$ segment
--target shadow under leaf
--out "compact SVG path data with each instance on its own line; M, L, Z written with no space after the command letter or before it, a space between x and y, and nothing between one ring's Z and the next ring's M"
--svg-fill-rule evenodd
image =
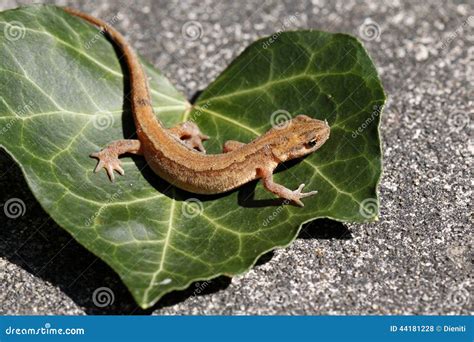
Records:
M4 150L0 150L0 169L4 172L0 177L0 186L3 190L0 196L1 206L10 198L20 198L25 204L26 209L25 215L14 219L9 218L3 215L3 209L0 218L0 256L22 268L33 275L59 288L88 314L141 315L151 314L155 309L173 305L183 301L192 296L200 296L215 292L225 288L230 284L230 278L224 277L216 278L203 289L198 283L193 284L186 290L173 292L163 297L156 307L144 310L139 307L117 274L104 262L75 241L67 232L57 225L38 203L28 187L21 171L17 164ZM114 300L111 304L104 307L97 306L93 301L93 292L100 287L107 287L112 291Z
M317 219L310 222L304 224L297 238L306 239L328 239L347 240L353 238L352 234L345 224L329 219L324 218L320 219Z

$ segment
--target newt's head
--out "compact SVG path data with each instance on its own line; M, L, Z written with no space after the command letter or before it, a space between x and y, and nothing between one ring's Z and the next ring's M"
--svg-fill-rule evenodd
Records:
M305 115L298 115L289 121L279 125L272 130L279 139L277 139L278 143L273 148L273 154L282 162L293 159L302 157L311 153L319 149L326 141L330 135L330 128L327 122L311 118Z

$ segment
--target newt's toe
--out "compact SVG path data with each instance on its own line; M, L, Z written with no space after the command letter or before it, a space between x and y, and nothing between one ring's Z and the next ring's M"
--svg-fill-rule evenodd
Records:
M296 198L292 200L294 203L301 207L304 207L304 204L300 199Z
M311 196L312 196L318 193L318 191L312 191L305 193L302 192L305 185L306 184L301 184L298 188L292 192L292 201L296 204L302 207L304 207L304 205L301 199L304 198Z
M98 162L93 172L99 172L103 168L105 169L112 183L115 179L114 171L117 171L120 175L124 175L124 171L118 158L118 155L112 153L111 154L109 150L105 149L104 150L90 154L90 158L91 157L98 159Z

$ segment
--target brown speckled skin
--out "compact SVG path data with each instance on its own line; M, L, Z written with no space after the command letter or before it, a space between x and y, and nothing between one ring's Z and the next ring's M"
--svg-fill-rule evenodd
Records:
M133 51L122 35L103 21L73 9L65 8L68 13L79 17L103 29L122 50L130 72L131 88L132 110L139 140L139 149L135 145L134 153L143 154L154 172L173 185L194 193L205 194L213 194L222 193L236 188L254 179L263 178L265 187L281 197L290 199L301 205L299 199L315 193L301 193L302 185L299 190L292 191L274 183L270 177L279 163L309 154L320 148L329 137L330 129L327 123L304 115L299 115L287 122L270 130L258 138L247 144L227 144L226 153L211 155L206 155L186 145L157 119L153 111L146 76ZM124 141L119 141L117 145L112 144L102 151L110 157L109 164L119 165L117 159L121 153L130 152L123 148ZM114 168L110 169L105 166L110 175Z
M183 144L176 138L156 127L151 140L153 144L148 148L144 148L144 154L148 163L159 176L181 188L195 193L212 194L228 191L257 178L261 177L257 170L273 171L279 163L303 156L316 150L329 138L329 128L325 122L301 115L294 118L285 128L273 128L255 140L235 150L223 154L207 155L191 149ZM309 147L306 143L316 138L316 145Z

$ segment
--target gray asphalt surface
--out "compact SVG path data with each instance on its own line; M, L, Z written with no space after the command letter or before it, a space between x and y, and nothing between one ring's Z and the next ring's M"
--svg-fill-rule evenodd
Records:
M473 234L471 216L471 164L473 147L470 135L473 113L473 5L459 1L404 2L395 0L385 2L333 1L195 1L96 1L54 1L61 5L68 5L106 19L120 13L120 19L114 24L140 53L163 71L176 86L190 97L198 90L205 88L251 41L276 31L309 28L350 33L365 38L365 44L377 66L389 98L382 120L384 172L380 190L382 203L380 221L372 224L341 224L321 219L305 228L291 247L268 254L247 274L231 279L222 277L209 283L193 285L189 290L168 294L153 310L139 310L117 276L107 266L76 243L45 214L27 187L18 168L3 150L0 154L0 204L15 196L26 202L27 214L15 220L7 219L0 211L0 314L100 314L104 313L163 314L473 314ZM104 308L96 307L92 300L93 290L103 286L112 288L115 302ZM190 20L198 21L203 29L201 38L190 42L182 32L183 25ZM1 11L29 2L7 0L0 3ZM364 34L363 30L369 23L376 24L375 40Z

